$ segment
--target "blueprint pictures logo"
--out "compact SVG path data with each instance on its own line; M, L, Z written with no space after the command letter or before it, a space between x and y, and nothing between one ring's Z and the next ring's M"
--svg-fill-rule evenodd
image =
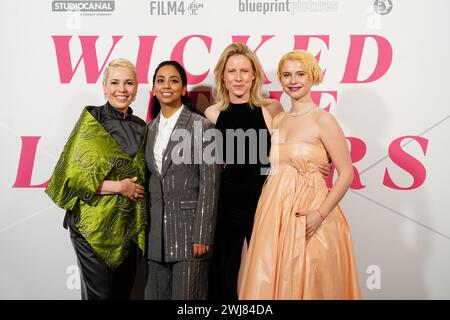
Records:
M111 15L114 10L115 12L115 0L111 1L96 0L84 1L59 0L57 1L52 1L52 12L79 12L85 15Z
M336 12L338 9L338 2L330 0L276 0L268 1L246 0L238 0L239 12L254 13L259 13L264 15L272 13L288 13L293 14L301 12Z
M198 13L203 7L203 3L195 0L189 1L150 1L150 15L168 16L177 15L198 15Z

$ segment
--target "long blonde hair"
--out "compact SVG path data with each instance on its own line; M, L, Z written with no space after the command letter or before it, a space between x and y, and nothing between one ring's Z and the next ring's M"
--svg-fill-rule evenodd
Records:
M225 49L222 53L215 67L214 72L216 88L215 95L215 99L219 110L223 111L227 109L230 103L229 93L223 81L223 76L226 64L229 58L234 55L243 55L247 57L251 63L255 77L250 92L250 99L249 103L253 106L257 106L259 107L266 104L265 100L261 93L261 89L264 82L264 76L261 65L257 57L246 44L239 43L233 43L228 46Z

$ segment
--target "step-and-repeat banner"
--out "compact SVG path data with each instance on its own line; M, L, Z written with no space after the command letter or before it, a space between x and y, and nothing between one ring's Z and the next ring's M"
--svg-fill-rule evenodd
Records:
M44 189L65 143L84 105L101 105L105 102L101 84L101 74L108 60L119 57L127 58L136 64L140 84L136 100L132 106L137 115L148 120L152 76L157 63L172 58L182 63L189 74L189 90L199 108L203 109L213 102L213 69L222 50L233 41L247 43L261 60L266 77L264 93L281 101L288 110L291 102L282 91L276 76L278 59L286 52L295 49L306 49L316 55L325 72L324 82L313 90L314 100L338 119L348 137L356 178L341 204L351 228L363 294L366 299L450 299L450 197L447 188L450 184L448 167L450 122L449 117L450 23L448 17L450 6L447 0L340 0L181 0L165 1L135 0L83 1L19 0L0 2L0 52L2 100L0 118L1 150L0 299L79 299L80 285L76 259L67 232L62 226L64 212L53 204L45 194Z

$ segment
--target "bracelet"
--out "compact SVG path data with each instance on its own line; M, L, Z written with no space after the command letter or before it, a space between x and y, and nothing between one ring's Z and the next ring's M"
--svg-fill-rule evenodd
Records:
M322 215L320 211L317 209L316 210L319 215L323 220L324 222L325 219Z

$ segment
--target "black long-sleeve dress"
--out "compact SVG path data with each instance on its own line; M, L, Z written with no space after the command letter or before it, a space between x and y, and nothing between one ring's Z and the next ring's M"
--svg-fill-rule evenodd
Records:
M252 231L254 216L258 200L270 166L268 156L270 148L270 136L263 115L261 107L251 106L248 102L239 104L230 104L228 108L220 113L216 123L216 127L223 135L223 157L226 164L221 175L221 184L219 200L218 219L213 250L213 259L210 270L209 297L214 300L237 300L237 282L244 239L249 243Z

